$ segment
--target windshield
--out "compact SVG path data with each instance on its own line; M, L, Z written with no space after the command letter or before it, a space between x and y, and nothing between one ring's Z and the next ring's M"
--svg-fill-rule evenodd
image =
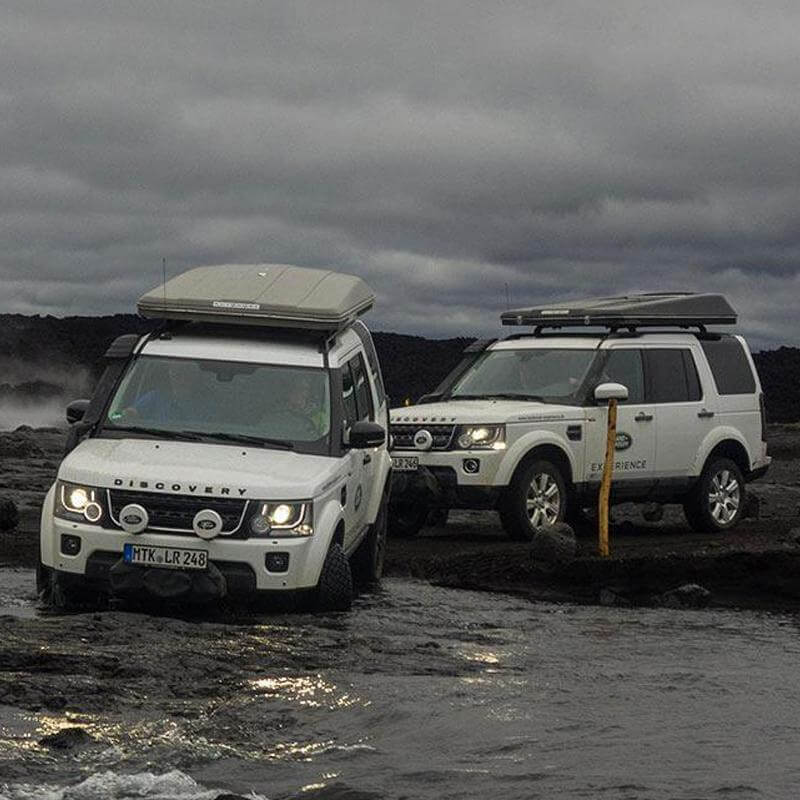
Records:
M330 418L330 395L328 373L322 369L291 366L143 356L135 360L124 377L108 409L103 430L152 435L162 433L168 438L228 441L262 445L321 454L329 454Z
M551 348L510 349L485 351L454 385L449 394L452 399L480 398L529 399L548 401L564 400L573 396L580 386L595 354L595 349Z

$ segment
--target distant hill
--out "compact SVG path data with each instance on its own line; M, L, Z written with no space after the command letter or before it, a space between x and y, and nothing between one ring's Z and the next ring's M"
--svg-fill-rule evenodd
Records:
M123 333L144 333L152 328L152 322L133 315L63 318L15 315L0 315L0 397L17 393L28 399L36 390L37 381L44 394L52 396L55 392L54 386L66 383L63 375L81 374L83 384L90 384L99 371L103 354L112 340ZM376 332L374 336L389 394L394 405L400 405L408 398L415 399L434 388L459 360L463 349L473 340L469 338L434 340L400 334ZM800 422L800 348L781 347L774 350L754 354L765 392L769 419L774 422ZM69 391L77 391L73 381Z

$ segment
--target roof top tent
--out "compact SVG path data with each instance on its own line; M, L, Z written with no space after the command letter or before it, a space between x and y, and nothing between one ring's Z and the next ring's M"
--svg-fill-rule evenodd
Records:
M502 325L525 325L536 326L536 333L545 328L599 326L614 330L625 328L632 330L642 327L697 327L704 331L706 325L731 325L737 322L737 314L726 299L720 294L664 293L649 293L564 302L508 311L501 315Z
M142 316L155 319L278 327L333 332L343 329L373 306L376 296L361 278L331 271L273 264L248 265L233 264L199 267L185 272L148 292L139 299L137 309Z

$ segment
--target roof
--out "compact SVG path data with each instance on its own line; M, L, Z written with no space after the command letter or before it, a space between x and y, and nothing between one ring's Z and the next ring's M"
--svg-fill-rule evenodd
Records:
M362 278L332 271L274 264L241 265L231 264L200 267L185 272L148 292L139 299L137 306L139 314L148 318L305 328L332 331L342 329L374 305L375 295Z
M691 327L712 324L736 324L737 314L726 299L720 294L662 293L649 293L571 301L508 311L500 315L503 325L533 325L539 327L555 328L573 326L601 326L611 328L633 328L649 326L668 326Z

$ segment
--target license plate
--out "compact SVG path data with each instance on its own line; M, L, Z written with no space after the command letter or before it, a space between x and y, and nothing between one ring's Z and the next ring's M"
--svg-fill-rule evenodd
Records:
M392 457L393 469L399 471L417 471L419 466L419 461L418 457L404 456L397 456Z
M128 564L171 569L205 569L208 565L208 552L204 550L143 545L129 543L124 545L123 561Z

